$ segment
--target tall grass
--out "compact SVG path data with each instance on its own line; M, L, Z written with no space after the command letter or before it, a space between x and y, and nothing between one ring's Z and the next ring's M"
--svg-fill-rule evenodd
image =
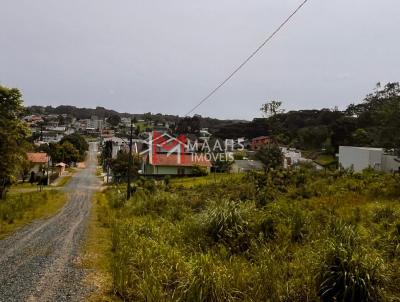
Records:
M127 202L115 188L103 193L100 219L110 228L113 254L111 262L114 293L125 301L370 301L377 301L400 297L399 249L400 243L400 204L393 199L400 196L396 176L379 174L368 171L359 174L338 172L323 174L300 170L276 172L272 175L255 174L212 182L205 181L185 187L172 184L168 186L139 184L133 197ZM273 199L261 204L258 199L267 191L275 193ZM379 183L379 187L372 184Z
M8 195L7 199L0 201L0 237L2 237L27 223L28 223L35 219L45 217L53 214L62 207L65 201L65 194L54 190L49 190L49 191L12 194Z

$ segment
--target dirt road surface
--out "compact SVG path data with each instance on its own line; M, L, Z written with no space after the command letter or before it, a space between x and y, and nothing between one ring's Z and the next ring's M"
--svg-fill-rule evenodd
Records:
M97 144L91 143L85 169L75 174L70 182L64 189L68 195L68 201L61 211L55 216L48 219L34 222L4 240L0 241L0 302L17 301L84 301L88 290L82 281L85 275L85 271L77 266L76 262L80 246L84 238L84 235L90 212L92 195L99 188L99 182L95 176L97 159L96 158Z

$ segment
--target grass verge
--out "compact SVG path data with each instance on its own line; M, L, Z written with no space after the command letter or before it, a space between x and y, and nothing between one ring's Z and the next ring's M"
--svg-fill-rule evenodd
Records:
M99 220L99 216L102 210L101 208L104 197L102 193L97 193L93 201L93 205L89 224L87 234L86 242L81 253L82 253L81 266L90 271L86 279L88 286L95 289L87 301L100 302L119 301L112 293L111 257L112 258L111 246L112 248L110 230L104 223Z
M62 208L66 201L66 197L65 193L53 190L15 194L9 194L6 200L0 201L0 239L3 238L13 232L36 219L46 218L53 215Z

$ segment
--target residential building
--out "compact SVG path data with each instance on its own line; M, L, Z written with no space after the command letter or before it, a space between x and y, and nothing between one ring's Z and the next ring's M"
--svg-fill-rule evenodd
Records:
M30 163L30 167L29 174L34 173L34 175L43 175L43 169L47 169L50 159L47 153L41 152L31 152L27 153L27 158Z
M286 168L299 163L302 161L302 156L301 151L295 149L284 147L280 147L281 150L284 157L284 167Z
M254 138L253 137L251 144L251 150L256 151L261 149L267 145L273 143L274 143L274 141L271 137L267 136L262 136Z
M179 155L174 153L170 154L161 153L156 155L157 160L154 163L152 156L147 155L143 157L142 171L144 175L160 176L164 175L178 175L182 176L187 175L193 175L195 167L199 167L203 168L208 172L210 172L211 166L211 162L202 156L196 157L194 153L192 154L187 154Z
M341 168L348 169L352 168L355 172L359 172L367 168L372 168L378 171L388 172L392 172L399 171L400 167L400 161L395 155L386 154L383 148L360 147L348 146L339 146L339 164Z

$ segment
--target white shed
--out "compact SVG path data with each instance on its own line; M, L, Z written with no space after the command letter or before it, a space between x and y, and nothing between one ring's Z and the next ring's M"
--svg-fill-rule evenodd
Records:
M386 172L391 172L391 173L395 172L400 171L400 161L399 157L392 155L384 154L382 160L382 170Z
M357 147L349 146L339 146L339 162L340 166L346 169L353 168L355 172L359 172L365 169L370 167L375 169L379 171L383 171L383 165L382 160L384 152L383 148Z

